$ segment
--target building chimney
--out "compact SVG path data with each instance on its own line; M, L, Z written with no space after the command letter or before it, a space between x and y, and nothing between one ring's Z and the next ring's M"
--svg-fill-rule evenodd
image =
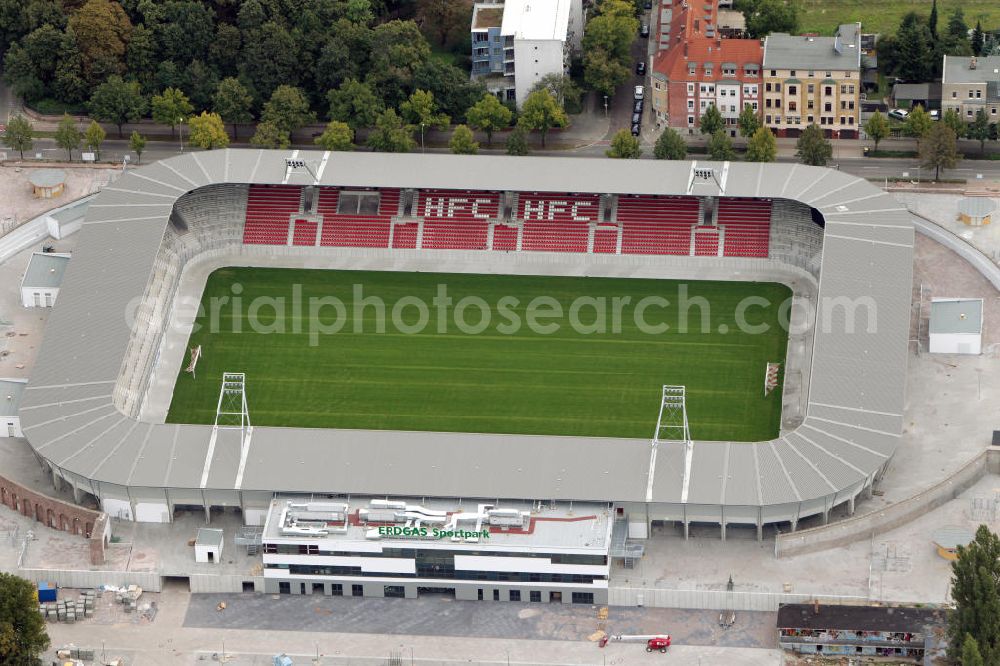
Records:
M970 58L970 62L969 66L970 70L975 70L977 67L977 58L974 56Z

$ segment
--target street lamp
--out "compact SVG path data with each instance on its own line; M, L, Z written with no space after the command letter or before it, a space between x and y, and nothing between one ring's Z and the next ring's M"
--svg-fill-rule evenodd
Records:
M505 649L506 659L507 666L510 666L510 662L509 651L508 649Z
M424 150L424 135L425 123L421 121L420 125L421 131L421 151L423 154Z
M183 142L183 127L184 121L183 117L179 117L177 122L178 122L180 142L180 152L183 152L184 145Z
M608 95L604 95L603 97L604 101L604 109L605 115L607 118L608 114Z

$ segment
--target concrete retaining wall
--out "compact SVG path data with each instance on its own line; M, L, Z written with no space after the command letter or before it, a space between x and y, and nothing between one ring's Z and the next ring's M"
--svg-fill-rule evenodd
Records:
M881 509L824 526L778 535L775 542L775 557L784 557L840 547L889 531L907 523L953 499L976 483L985 473L1000 473L1000 447L991 447L967 463L947 479L902 501Z
M254 592L265 593L264 578L260 576L243 576L228 574L221 575L207 574L192 574L190 578L190 593L243 593L243 582L254 582Z
M781 603L811 603L816 600L825 605L853 605L870 603L867 598L858 596L820 596L805 594L753 592L710 590L687 590L644 588L620 588L612 587L609 591L609 605L618 606L637 606L713 610L728 609L738 611L776 611Z
M75 588L79 589L96 588L102 585L110 585L121 587L133 584L140 586L144 591L155 592L161 592L161 578L159 574L154 572L97 571L81 570L32 569L17 569L9 572L34 582L54 582L60 587Z

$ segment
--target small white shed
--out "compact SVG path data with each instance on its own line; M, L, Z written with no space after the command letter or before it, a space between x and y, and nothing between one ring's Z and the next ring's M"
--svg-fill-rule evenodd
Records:
M21 283L21 298L23 307L51 307L55 304L64 274L70 258L70 254L35 252L31 257L26 271Z
M18 412L20 403L27 383L27 379L0 379L0 437L23 437Z
M929 327L929 351L933 353L956 354L970 354L977 355L981 353L981 342L983 311L983 299L941 298L932 300Z
M205 563L220 563L223 546L223 530L219 529L203 528L199 528L195 544L195 556L196 562Z

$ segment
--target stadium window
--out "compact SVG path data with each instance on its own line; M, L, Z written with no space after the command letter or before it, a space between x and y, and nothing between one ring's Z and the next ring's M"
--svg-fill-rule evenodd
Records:
M494 589L493 592L492 597L494 601L499 601L500 599L500 592L498 589Z
M529 601L537 603L541 601L541 591L529 591Z
M332 583L331 586L331 596L343 596L343 585L338 583Z
M577 604L585 604L592 605L594 601L594 597L593 593L577 592L572 592L572 603Z
M364 592L363 585L359 584L352 584L352 596L357 597L363 596Z
M519 590L509 590L509 601L521 601L521 596Z
M349 215L377 215L379 210L380 196L380 192L353 192L341 191L338 200L337 213Z

